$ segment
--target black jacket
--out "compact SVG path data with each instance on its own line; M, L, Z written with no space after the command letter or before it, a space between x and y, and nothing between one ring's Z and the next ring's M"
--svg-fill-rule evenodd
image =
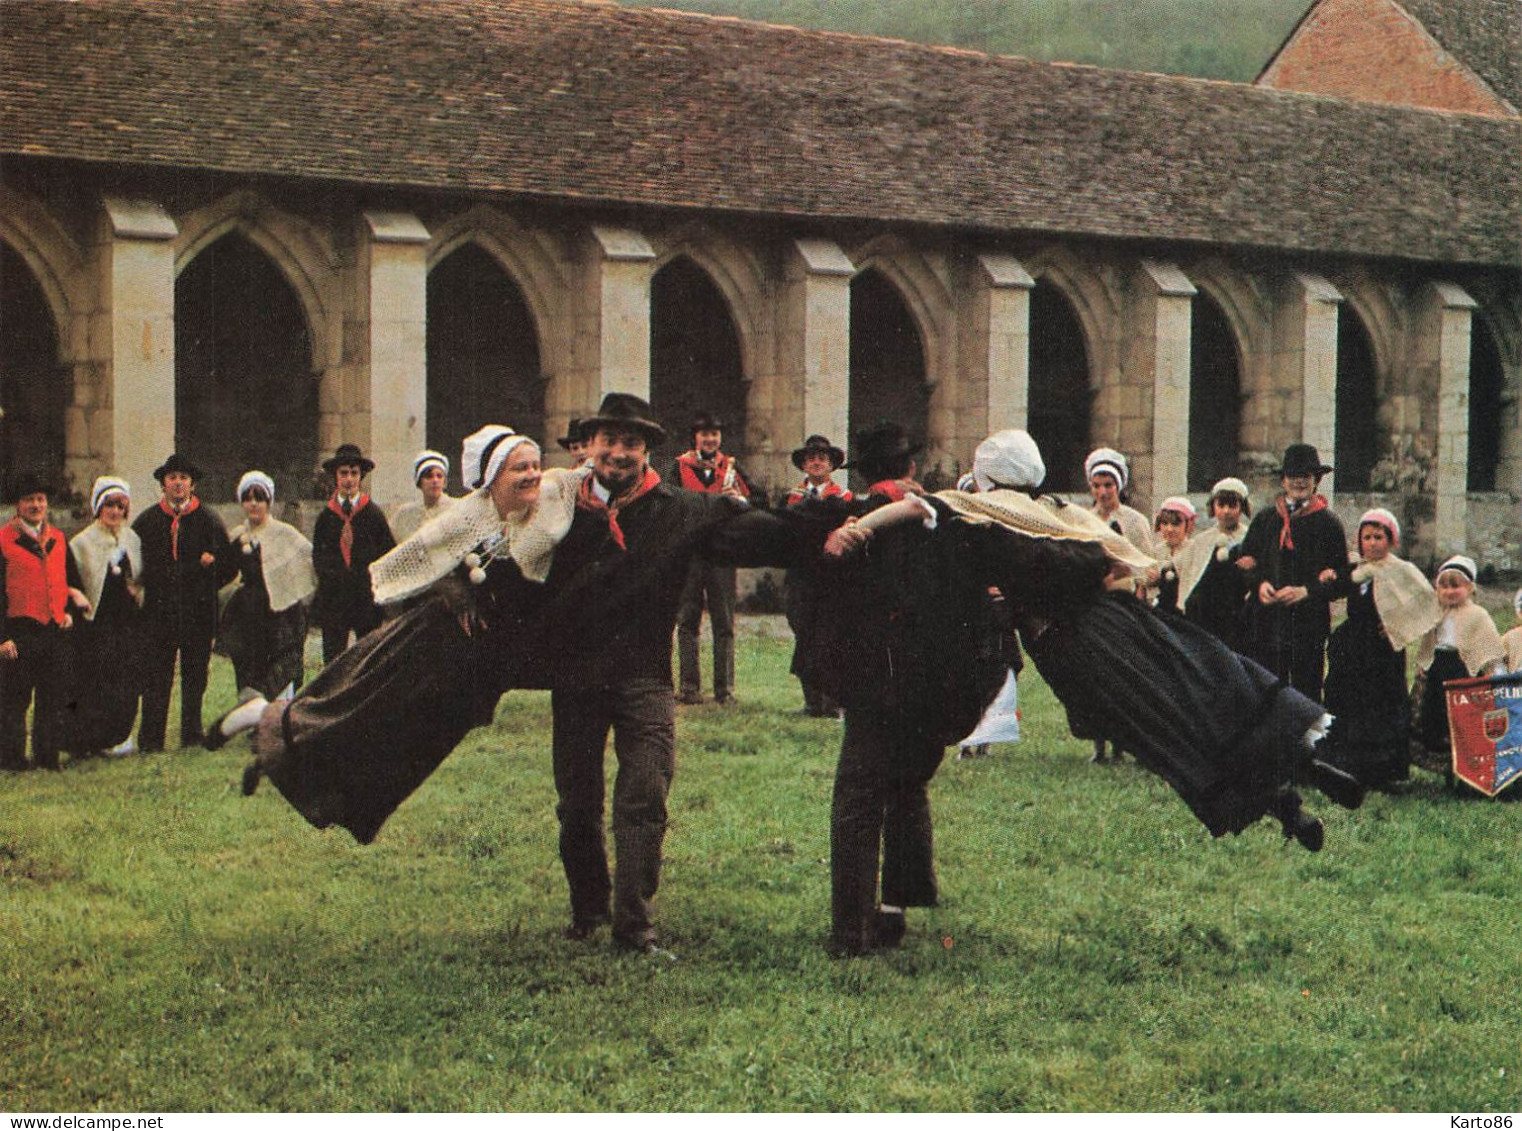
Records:
M318 577L318 587L312 607L312 621L321 627L347 627L371 614L374 600L368 566L395 546L395 541L384 515L372 501L352 514L353 540L350 564L344 564L340 543L344 524L343 518L326 505L318 515L313 530L313 564Z
M157 502L140 513L132 525L142 542L144 610L150 620L177 620L202 630L209 640L215 628L218 590L236 573L236 564L228 554L228 536L223 522L204 502L195 510L180 519L177 559L172 550L171 536L172 518ZM217 561L204 567L200 560L203 553L213 554Z

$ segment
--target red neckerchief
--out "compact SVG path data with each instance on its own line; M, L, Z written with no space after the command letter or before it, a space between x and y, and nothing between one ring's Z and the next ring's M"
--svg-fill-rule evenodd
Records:
M1276 508L1282 523L1279 540L1280 549L1294 550L1295 546L1291 529L1292 520L1327 508L1329 504L1324 496L1316 494L1292 514L1288 509L1286 496L1280 495L1276 501Z
M595 477L590 475L584 480L577 494L576 506L578 510L606 514L610 533L620 550L626 550L626 542L618 521L618 512L647 493L661 482L660 476L652 469L647 468L644 478L636 487L608 503L598 498L593 489Z
M838 497L848 501L852 498L851 493L832 480L828 480L819 490L819 497L826 498L833 498ZM786 505L792 505L810 497L811 485L806 481L797 487L791 490L786 500Z
M171 517L171 551L173 560L178 561L179 557L178 537L181 518L199 509L200 504L198 496L192 495L187 502L180 507L178 511L162 497L159 504L162 510Z
M903 500L909 492L905 490L904 481L899 479L885 479L872 484L865 493L869 496L875 495L885 497L895 502Z
M364 508L370 501L368 495L362 493L356 497L350 513L345 514L336 491L329 501L328 508L340 517L344 524L340 539L340 549L346 568L351 566L354 537L352 521L354 515Z

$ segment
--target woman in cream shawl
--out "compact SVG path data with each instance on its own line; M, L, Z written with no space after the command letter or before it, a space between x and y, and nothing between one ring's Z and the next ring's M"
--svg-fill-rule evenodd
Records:
M91 507L95 520L71 540L70 547L88 603L73 632L76 701L67 730L66 747L76 758L103 752L113 756L132 754L137 749L130 735L138 708L140 663L139 612L142 595L138 580L142 575L142 543L126 521L130 511L130 487L126 481L114 476L101 476L91 487Z
M1385 789L1409 776L1409 713L1407 709L1406 647L1438 622L1439 611L1436 593L1421 571L1395 554L1402 532L1395 515L1379 507L1361 516L1346 619L1331 635L1328 645L1328 671L1325 684L1325 703L1336 720L1331 731L1331 761L1370 787Z

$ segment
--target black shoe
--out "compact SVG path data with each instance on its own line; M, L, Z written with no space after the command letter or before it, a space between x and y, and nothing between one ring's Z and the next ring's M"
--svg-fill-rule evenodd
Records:
M705 701L700 691L684 690L677 695L676 702L685 705L700 705Z
M1293 838L1303 847L1313 853L1321 851L1324 845L1325 833L1323 821L1302 812L1293 823L1284 823L1285 838Z
M562 931L562 938L567 941L578 942L586 941L592 938L603 923L597 922L573 922Z
M1358 810L1364 799L1367 791L1365 785L1355 777L1336 767L1317 759L1310 762L1306 775L1307 783L1313 786L1338 805L1349 810Z
M262 772L257 760L250 762L243 772L241 783L241 788L243 796L252 796L256 791L262 776Z
M203 748L209 751L214 751L223 747L229 740L228 736L223 732L222 725L229 716L243 704L239 703L218 717L206 732L201 741Z
M902 910L890 911L879 909L874 914L872 931L874 948L895 948L900 945L907 931L906 913Z
M724 707L731 707L737 705L737 700L735 696L731 694L723 694L715 697L714 701L716 705Z

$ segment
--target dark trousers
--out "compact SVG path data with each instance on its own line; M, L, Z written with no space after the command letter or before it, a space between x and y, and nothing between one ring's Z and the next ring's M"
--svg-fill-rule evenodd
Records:
M870 949L879 885L879 862L881 858L881 903L899 907L936 905L938 892L933 860L933 837L927 787L944 757L944 746L920 732L912 721L883 712L847 707L841 751L834 786L831 821L832 935L834 946L854 954Z
M181 684L180 721L180 743L182 747L200 745L203 735L201 719L202 703L207 683L212 640L211 617L158 617L149 615L144 632L146 669L144 676L139 744L143 751L163 750L165 743L168 709L174 679L176 656L179 660Z
M1322 702L1328 630L1320 621L1298 621L1291 610L1272 610L1256 609L1251 651L1249 656L1293 688L1316 702Z
M713 691L716 699L723 699L732 694L734 681L734 614L737 571L732 567L718 566L696 559L689 568L680 603L677 630L680 688L683 693L696 694L701 692L701 677L699 665L699 630L705 603L710 617L713 639Z
M652 902L658 889L667 816L666 801L675 768L674 704L669 682L645 678L618 686L554 691L552 695L554 776L557 789L561 855L570 891L572 918L576 924L590 925L608 921L610 893L614 937L635 946L654 938ZM613 793L612 818L616 859L611 883L604 834L604 753L609 730L613 733L617 769Z
M26 765L26 716L29 704L33 709L32 750L34 764L41 768L58 769L64 707L69 701L67 640L63 630L53 625L0 628L0 636L14 640L18 651L16 660L0 660L0 769L23 769Z

